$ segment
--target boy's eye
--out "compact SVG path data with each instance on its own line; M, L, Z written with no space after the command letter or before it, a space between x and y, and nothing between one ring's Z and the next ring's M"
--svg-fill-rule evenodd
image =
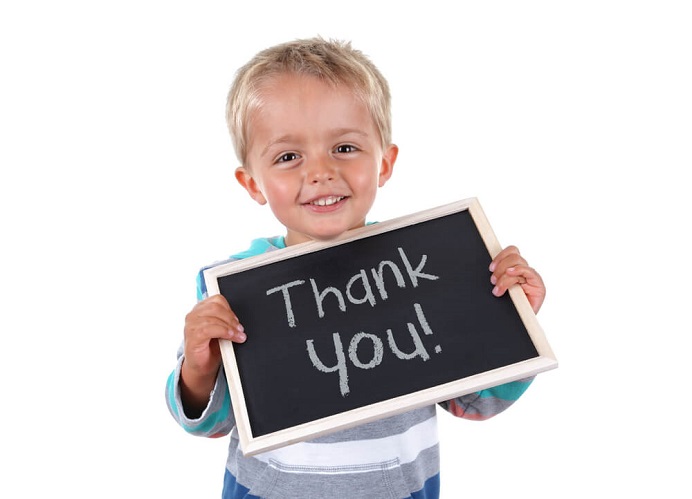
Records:
M335 152L340 153L349 153L357 151L356 147L350 144L344 144L336 147Z
M280 156L277 160L278 163L287 162L293 161L298 158L298 154L290 152L292 153L286 153Z

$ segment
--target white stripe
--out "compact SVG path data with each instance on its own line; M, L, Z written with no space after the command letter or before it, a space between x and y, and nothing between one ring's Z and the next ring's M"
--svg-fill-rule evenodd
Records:
M332 468L331 472L335 472L334 468L350 467L350 472L356 471L353 467L367 467L362 470L368 472L367 466L376 463L385 463L393 461L403 464L414 461L421 452L439 443L436 418L432 417L400 434L382 438L330 443L318 443L302 442L256 455L255 458L269 464L281 463L294 467L314 468L309 471L315 473L315 468Z

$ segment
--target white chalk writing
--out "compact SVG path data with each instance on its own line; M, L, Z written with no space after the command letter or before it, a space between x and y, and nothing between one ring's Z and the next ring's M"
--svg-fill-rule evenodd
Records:
M326 316L325 303L326 298L331 295L336 299L338 309L342 312L346 312L347 306L346 298L353 306L368 303L371 307L375 307L377 300L371 284L369 275L365 269L361 269L348 279L345 286L345 293L335 286L327 286L321 289L314 277L309 279L312 290L318 317L322 318ZM402 288L406 287L404 275L398 265L390 260L382 260L377 267L369 270L381 300L387 300L389 296L385 283L385 269L390 269L397 287ZM427 255L422 255L418 264L415 269L403 249L399 246L398 251L404 268L412 286L416 289L420 284L419 279L436 280L440 277L421 271L427 262ZM265 292L268 295L281 291L288 325L293 329L297 324L291 301L290 289L304 284L306 280L298 279L270 289Z
M374 368L382 362L385 353L383 341L375 334L363 332L359 332L351 338L348 349L348 358L354 367L365 370ZM336 332L332 334L335 363L332 367L326 365L317 353L313 339L306 340L308 355L313 366L322 373L338 373L339 383L339 389L342 396L350 394L348 367L340 332ZM394 356L401 360L411 360L419 357L424 361L430 360L430 356L414 324L408 322L407 327L414 347L411 353L404 353L395 339L392 329L386 329L387 343ZM420 304L415 303L414 307L418 321L422 330L425 335L432 335L433 331L430 327ZM364 340L369 340L372 344L372 358L362 359L359 355L359 345ZM438 344L435 348L435 353L440 353L441 349Z

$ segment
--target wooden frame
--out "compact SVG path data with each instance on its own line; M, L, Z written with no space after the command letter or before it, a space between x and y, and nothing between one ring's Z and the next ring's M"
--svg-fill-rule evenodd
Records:
M512 301L538 353L537 357L401 396L264 435L254 436L251 429L244 393L233 344L225 340L220 341L221 351L242 449L245 455L252 455L347 428L421 407L433 404L504 383L525 378L557 367L557 361L533 312L524 293L517 285L508 290ZM209 295L219 294L218 279L224 276L361 239L461 211L468 210L492 258L500 252L501 247L477 199L471 198L410 215L349 231L336 240L328 242L309 242L289 247L283 250L264 254L251 258L219 265L205 270L204 275Z

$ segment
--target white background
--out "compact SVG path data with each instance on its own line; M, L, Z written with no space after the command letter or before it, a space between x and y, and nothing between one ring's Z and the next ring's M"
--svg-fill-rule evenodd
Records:
M375 61L393 86L394 140L401 147L394 177L381 191L371 219L382 220L473 196L478 197L501 244L516 244L546 281L549 295L538 317L561 366L541 376L514 407L494 420L476 424L441 414L443 498L524 496L539 497L689 497L689 357L690 350L689 173L692 162L692 14L683 1L477 2L419 2L353 1L340 3L299 1L287 2L5 2L0 9L0 76L1 369L2 497L220 497L227 441L192 438L175 425L164 404L164 386L182 336L183 317L195 302L194 279L198 267L245 248L251 238L280 233L267 208L256 206L232 179L236 161L224 123L224 100L235 70L259 50L281 41L316 35L350 40Z

